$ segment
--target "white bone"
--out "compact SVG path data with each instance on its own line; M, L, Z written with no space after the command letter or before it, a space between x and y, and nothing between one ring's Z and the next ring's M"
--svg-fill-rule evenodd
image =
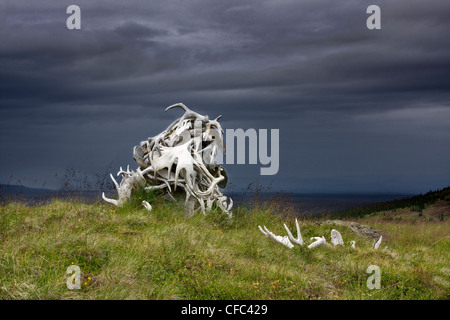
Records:
M339 245L344 245L344 243L341 235L338 230L332 229L331 234L331 242L334 246Z
M152 209L152 206L147 201L143 200L142 203L145 208L149 211L153 210Z
M106 201L116 206L118 206L118 201L114 199L107 198L104 193L103 191L102 196L102 198Z
M262 226L258 226L259 230L267 237L272 240L285 246L289 248L293 248L295 246L288 240L290 239L286 236L282 237L283 236L278 236L269 231L264 225L264 230L260 227Z
M382 241L382 235L381 235L378 241L377 240L376 244L374 239L373 247L374 249L378 249Z
M302 245L304 244L304 242L302 238L299 225L297 219L295 219L297 232L297 239L293 237L292 233L290 231L286 225L285 223L284 226L288 234L289 239L293 242L297 244Z
M125 172L121 166L117 175L122 177L120 184L110 175L119 195L118 200L102 197L108 202L121 207L135 190L143 186L146 191L160 189L167 189L169 196L173 199L172 192L181 187L186 194L186 204L192 197L198 203L197 208L192 210L204 212L213 210L214 204L231 218L233 201L221 193L218 186L224 187L223 181L227 178L222 173L223 168L219 167L213 176L205 165L204 161L209 164L214 164L218 148L223 148L223 130L219 122L220 116L210 121L208 116L199 115L180 102L166 108L166 111L178 107L184 110L184 114L169 125L166 130L153 137L140 142L140 146L133 149L133 157L139 165L135 172L131 171L128 164ZM210 132L213 127L219 132L214 141Z
M328 245L325 238L323 236L321 237L312 237L311 240L315 239L316 241L312 243L307 247L310 249L315 248L324 245Z
M110 176L117 190L119 190L119 185L112 174L110 174Z

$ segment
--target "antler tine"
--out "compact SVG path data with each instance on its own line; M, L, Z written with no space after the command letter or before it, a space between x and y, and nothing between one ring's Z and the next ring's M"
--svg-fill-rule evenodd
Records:
M178 103L174 104L166 108L165 111L166 112L171 109L177 107L179 107L186 111L184 112L190 111L190 110L187 106L182 103Z
M320 237L312 237L311 240L315 239L317 241L315 241L309 245L308 246L309 249L315 248L319 246L326 245L330 246L329 245L326 241L325 237L324 236Z
M304 244L303 240L301 236L300 229L297 219L294 221L296 221L297 235L297 239L295 239L289 229L285 223L284 226L288 234L289 239L293 242L297 244L302 245Z
M266 236L267 236L267 233L261 228L262 227L258 225L259 230Z
M289 240L289 238L285 236L284 237L280 236L278 236L269 231L266 226L263 226L263 227L265 231L262 230L260 226L258 226L261 232L265 235L272 240L285 246L289 248L293 248L294 246Z
M373 247L374 249L378 249L381 243L382 239L382 235L381 235L378 241L375 243L375 239L374 242Z
M149 211L150 211L152 210L152 206L147 201L143 200L142 203L142 204L145 208L146 209Z
M116 206L118 206L118 201L113 199L107 198L104 193L103 191L102 194L103 201L104 199L105 201L110 203Z
M232 198L227 198L230 199L230 203L228 205L227 210L230 211L231 210L233 206L233 202Z
M110 176L117 190L119 190L119 185L112 174L110 174Z

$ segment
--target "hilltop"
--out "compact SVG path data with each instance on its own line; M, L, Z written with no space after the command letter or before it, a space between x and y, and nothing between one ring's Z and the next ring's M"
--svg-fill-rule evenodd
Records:
M450 290L450 224L448 219L413 223L401 220L395 222L379 217L353 218L354 225L320 221L306 217L300 217L301 234L308 245L312 236L324 236L329 243L332 228L339 230L346 245L334 247L320 247L312 250L298 245L291 249L268 240L258 229L259 224L280 236L286 235L283 222L295 233L296 208L273 201L235 208L232 220L218 212L186 218L182 206L155 196L151 201L153 208L151 212L131 203L123 208L117 208L105 203L85 203L74 200L57 200L35 205L13 202L0 206L0 299L282 299L448 299ZM369 275L365 272L370 265L378 265L382 272L381 289L369 290L366 285ZM80 266L81 273L81 290L68 290L66 283L70 275L65 272L72 265ZM373 237L383 233L382 246L377 250L372 249ZM355 232L359 229L380 232L372 235ZM356 250L348 245L350 240L356 241Z

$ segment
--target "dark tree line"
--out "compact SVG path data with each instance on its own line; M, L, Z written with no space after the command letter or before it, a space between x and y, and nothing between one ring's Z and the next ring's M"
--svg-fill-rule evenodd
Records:
M372 204L362 207L343 210L322 215L328 218L362 217L372 213L384 211L388 211L405 208L408 208L412 211L421 212L428 205L434 204L439 201L450 201L450 186L440 190L430 191L424 194L420 194L412 197Z

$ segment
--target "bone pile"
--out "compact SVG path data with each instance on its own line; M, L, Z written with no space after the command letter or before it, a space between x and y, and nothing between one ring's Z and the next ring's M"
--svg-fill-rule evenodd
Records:
M130 171L129 166L125 172L121 167L117 175L122 177L120 184L110 175L116 187L118 194L118 199L110 199L102 194L104 200L117 206L122 206L131 196L133 192L139 188L143 188L147 191L154 190L163 190L171 198L175 200L175 192L185 194L185 206L190 214L199 211L203 213L209 212L216 207L232 218L233 200L222 194L219 189L225 187L227 183L227 176L224 168L219 165L215 160L218 151L224 149L223 134L222 128L218 121L220 116L211 121L207 115L203 116L191 110L182 103L178 103L168 107L166 111L178 107L184 110L184 114L169 125L166 130L155 136L141 142L139 146L135 146L133 150L133 157L139 166L135 171ZM149 210L153 207L147 202L143 200L143 206Z
M299 225L297 219L295 220L297 231L297 238L294 237L288 227L284 223L284 226L289 236L279 236L275 234L268 230L266 226L260 227L262 226L258 226L259 230L268 238L273 241L281 244L289 248L293 248L294 247L293 243L303 246L305 244L302 238ZM331 246L326 240L324 236L321 237L313 237L309 240L314 240L310 245L309 243L308 248L311 249L321 246ZM341 245L345 245L341 234L336 230L332 228L331 235L331 242L334 246ZM379 239L375 244L375 240L372 246L373 249L378 249L380 245L382 240L382 235ZM351 247L355 249L356 242L353 239L350 243Z

